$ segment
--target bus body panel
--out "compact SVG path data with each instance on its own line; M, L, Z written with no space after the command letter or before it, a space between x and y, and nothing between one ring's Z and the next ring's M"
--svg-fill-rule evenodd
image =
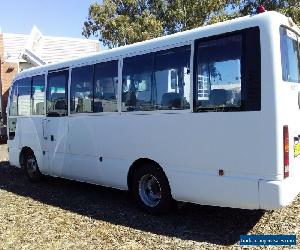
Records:
M279 133L283 134L283 126L288 126L289 136L289 177L296 178L300 179L300 174L299 170L300 166L300 155L295 156L294 150L294 146L299 143L300 137L299 139L300 133L300 110L298 102L300 88L299 88L298 84L294 84L285 82L281 82L282 87L281 90L282 96L289 97L285 99L281 98L282 113L281 114L281 123L279 126ZM279 148L279 152L283 152L283 148ZM282 165L284 161L282 157L281 163ZM281 169L282 175L283 173L283 169ZM283 139L281 139L283 146ZM296 140L297 137L297 142Z
M284 52L281 49L281 41L280 28L284 27L288 29L293 30L288 18L281 20L276 20L276 25L274 25L272 31L273 40L272 47L273 45L272 61L274 71L272 79L274 83L274 93L276 96L276 101L274 104L276 116L276 137L277 141L276 144L277 148L276 152L278 171L281 177L282 183L278 182L270 182L270 188L273 190L277 189L276 196L279 192L280 194L279 204L282 206L287 205L300 191L299 183L300 175L300 156L294 156L294 147L296 143L295 138L299 139L300 131L300 101L299 96L300 88L300 84L295 82L288 82L283 80L283 72L282 57ZM284 154L283 127L288 126L289 138L289 177L284 178ZM298 27L294 32L298 32L298 36L300 36L300 31ZM263 182L265 187L269 182Z
M21 167L20 164L20 158L19 160L21 150L20 150L18 146L17 148L9 139L7 142L9 153L8 151L9 157L9 161L10 165L15 166L19 168Z
M171 169L177 166L184 169L200 169L204 172L218 174L218 169L223 169L227 175L244 176L255 178L263 176L267 178L277 178L271 171L267 171L261 167L260 156L260 141L256 140L260 133L260 112L238 113L199 113L195 114L186 112L179 114L135 114L125 113L121 115L87 116L74 116L69 119L69 142L70 154L103 158L102 166L105 166L105 161L109 159L118 159L134 161L140 158L148 158L154 160L163 165L169 165ZM251 130L243 128L245 119L255 121ZM254 149L252 144L258 144ZM227 153L228 148L232 154ZM90 145L85 147L82 145Z
M65 160L65 155L67 151L68 122L68 117L47 117L43 122L44 145L43 149L45 153L43 165L47 172L55 176L63 176L65 165L66 167Z
M228 176L221 177L216 175L204 174L196 170L192 171L179 172L173 171L168 175L171 185L173 198L180 201L196 203L203 205L208 205L249 209L260 209L259 203L258 182L254 179L242 177L241 178Z
M235 207L242 207L255 209L259 208L258 191L258 184L257 179L261 177L273 179L272 172L267 173L261 165L260 161L261 147L251 147L255 143L261 144L256 139L260 129L259 125L260 115L259 111L247 114L221 113L213 113L209 114L210 119L203 119L203 115L208 115L200 113L135 115L130 113L121 115L117 114L104 116L74 116L69 119L68 129L59 129L65 133L62 137L68 138L67 146L56 145L51 158L45 158L52 164L49 171L49 165L41 167L42 172L66 178L114 187L121 189L127 189L127 176L130 166L136 159L145 158L157 161L163 168L169 180L173 197L178 200L204 204ZM257 120L251 130L245 130L242 126L244 119ZM20 118L21 123L30 123L30 119ZM61 172L54 171L51 167L62 168ZM219 170L224 170L224 176L219 176ZM144 127L148 128L146 138L144 134ZM227 149L231 149L232 154L227 155ZM67 150L65 154L61 153L62 148ZM209 125L212 132L206 130ZM21 140L30 140L23 136ZM193 140L196 136L202 140ZM57 142L48 141L49 144ZM234 126L231 119L235 120ZM103 157L100 163L99 157Z
M89 114L71 114L67 117L33 117L29 118L18 117L15 139L8 142L10 162L19 167L19 155L23 147L30 147L36 155L41 172L50 175L123 189L127 189L127 178L130 167L138 159L145 158L157 162L162 168L168 178L173 198L177 200L211 205L253 209L274 209L289 204L300 191L300 187L297 181L300 177L300 157L293 158L294 136L300 135L299 120L299 108L296 101L300 89L298 85L283 82L281 76L279 27L283 24L289 25L284 16L272 12L215 25L214 28L206 27L173 35L168 38L160 38L117 49L82 59L42 67L21 73L16 79L34 75L58 68L79 66L114 59L119 59L129 55L142 54L181 44L192 44L195 39L220 34L250 27L259 26L261 51L261 111L221 112L212 112L194 113L189 110L179 111L122 112ZM283 125L289 125L290 169L290 177L283 179Z
M272 210L285 206L289 205L299 193L300 189L300 184L299 180L300 174L300 168L294 169L293 173L293 177L285 179L281 181L273 181L259 180L259 205L260 203L259 209Z

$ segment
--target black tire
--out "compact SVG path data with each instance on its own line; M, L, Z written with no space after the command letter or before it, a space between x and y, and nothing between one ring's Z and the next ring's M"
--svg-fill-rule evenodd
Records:
M31 151L30 151L26 153L24 166L25 172L28 178L31 182L38 182L41 180L43 176L39 169L36 158L33 152Z
M169 212L173 206L174 202L171 195L171 192L168 180L164 173L159 167L154 164L149 163L137 168L134 172L130 188L134 200L139 207L144 211L153 214L161 214ZM145 183L151 183L149 193L147 193L147 188L143 188ZM148 187L150 185L145 185Z

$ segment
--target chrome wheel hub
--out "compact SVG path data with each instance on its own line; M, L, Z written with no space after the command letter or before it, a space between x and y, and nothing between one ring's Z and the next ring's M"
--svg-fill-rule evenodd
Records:
M27 171L30 177L33 177L35 173L37 170L37 163L35 159L33 159L35 158L31 156L31 157L27 159L27 163L26 168L27 166Z
M160 185L158 181L154 176L150 174L143 175L139 182L139 195L144 204L150 207L154 207L158 205L161 199L161 189Z

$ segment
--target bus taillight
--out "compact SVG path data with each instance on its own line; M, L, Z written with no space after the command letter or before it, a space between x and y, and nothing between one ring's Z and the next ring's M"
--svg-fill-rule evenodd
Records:
M288 127L287 125L283 127L283 139L284 155L284 178L289 177L289 136Z

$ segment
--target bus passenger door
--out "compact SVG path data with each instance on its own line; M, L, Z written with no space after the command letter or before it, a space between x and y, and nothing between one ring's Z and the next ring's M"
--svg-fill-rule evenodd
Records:
M61 70L49 73L47 79L46 102L46 113L47 117L43 121L43 139L44 143L43 147L44 161L44 165L46 170L50 175L59 176L63 176L63 169L65 166L65 157L67 149L68 123L68 82L69 70Z

